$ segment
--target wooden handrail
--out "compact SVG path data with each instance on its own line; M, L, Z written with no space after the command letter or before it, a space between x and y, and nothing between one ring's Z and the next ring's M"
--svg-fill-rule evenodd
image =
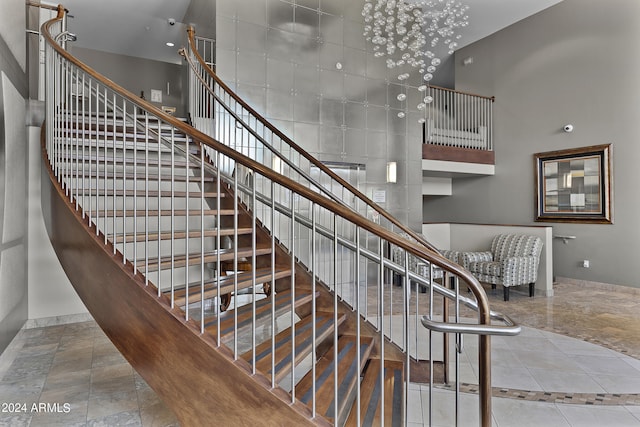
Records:
M46 4L42 4L31 1L27 1L26 4L28 6L51 10L55 11L58 10L59 6L50 5ZM65 12L68 13L68 10L65 9Z
M491 97L472 93L443 87L438 86L430 85L430 87L436 89L455 93L465 95L471 96L483 99L492 100L490 101L495 102L495 96L491 96Z
M59 54L95 79L131 102L144 109L183 132L196 141L208 146L248 168L253 170L284 187L333 212L357 226L371 232L416 256L427 260L438 266L458 275L470 286L477 300L480 317L489 322L489 311L488 300L484 291L475 277L459 265L451 261L429 248L417 246L395 233L341 205L285 176L279 174L268 167L238 152L176 118L167 114L149 102L128 91L102 75L67 52L58 45L50 34L49 27L64 16L64 8L59 6L57 18L47 22L42 27L42 33L45 38Z
M338 203L261 164L166 113L152 104L113 82L67 52L55 41L50 31L51 26L64 18L65 8L59 4L57 16L42 25L41 32L45 39L60 56L101 83L138 107L142 108L182 132L195 141L207 146L232 159L236 162L256 172L316 204L349 221L358 227L374 234L390 243L403 249L416 257L424 259L441 268L460 277L467 285L476 298L479 324L488 326L491 322L491 314L487 295L477 279L469 272L462 267L439 254L431 245L427 246L416 245L411 242ZM483 398L480 403L481 407L482 425L490 425L491 421L490 403L491 399L491 373L490 356L491 352L490 337L486 335L480 335L479 340L480 393ZM391 216L393 224L399 223Z
M433 251L437 253L439 251L420 234L415 232L400 222L393 216L370 199L365 195L342 178L320 161L294 142L256 111L224 83L210 67L205 62L197 50L195 44L195 29L191 26L187 29L189 42L191 49L199 63L223 90L227 93L239 104L271 131L312 164L328 175L363 201L383 217L415 239L421 244ZM212 89L207 87L208 92Z
M183 122L173 116L167 114L149 102L128 91L102 75L67 52L58 45L50 34L49 27L57 20L62 19L65 9L59 5L58 17L42 25L42 33L45 38L59 54L98 81L136 105L143 108L183 132L196 141L208 146L248 168L253 170L273 181L303 196L312 202L321 206L335 213L359 227L371 232L414 255L427 260L434 264L450 271L464 279L470 286L478 302L479 313L489 321L489 310L487 297L477 279L459 265L452 262L435 251L414 245L409 241L366 218L285 176L281 175L264 165L255 161Z

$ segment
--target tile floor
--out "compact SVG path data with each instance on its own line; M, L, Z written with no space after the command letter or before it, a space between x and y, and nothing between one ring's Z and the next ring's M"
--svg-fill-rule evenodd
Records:
M595 286L562 283L555 286L555 297L529 299L524 292L513 292L510 303L501 302L502 291L488 291L493 309L509 315L525 327L518 337L494 337L492 341L493 421L495 426L640 426L640 317L637 313L640 291L615 292ZM0 426L177 426L175 417L123 358L93 321L22 330L0 359ZM429 425L429 401L432 394L432 426L455 426L454 392L444 387L435 387L431 394L427 385L411 384L409 425L413 427ZM477 396L473 393L477 380L477 367L474 338L465 338L465 349L460 357L461 401L464 408L459 415L459 425L478 425ZM43 407L40 412L34 410L33 404L63 402L69 405Z

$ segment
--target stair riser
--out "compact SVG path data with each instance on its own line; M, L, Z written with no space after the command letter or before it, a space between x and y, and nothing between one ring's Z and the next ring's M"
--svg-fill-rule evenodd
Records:
M186 247L186 239L174 239L173 246L171 240L164 240L159 243L157 240L148 242L148 252L156 258L158 254L158 249L160 252L160 256L170 256L172 252L176 256L187 254ZM135 243L131 242L126 244L117 243L116 247L120 252L125 253L132 258L137 248L138 259L144 253L145 247L145 242L139 242ZM194 253L201 250L201 238L189 238L189 253ZM216 249L216 238L204 238L204 251L210 251ZM226 240L221 238L222 243L230 243Z
M138 234L145 233L145 225L149 232L166 231L171 230L171 217L152 217L148 219L148 223L143 217L136 218L135 222ZM176 216L174 219L174 230L186 230L188 226L190 230L200 230L200 216L191 216L187 225L186 217ZM127 217L126 219L120 218L116 218L115 223L116 234L120 235L124 233L134 233L134 217ZM100 217L96 219L94 210L93 220L97 225L99 230L108 232L109 239L113 235L114 223L113 218L104 219L102 211ZM204 221L204 229L215 229L217 222L216 218L212 216L205 216Z
M103 209L113 210L115 205L115 209L120 210L124 209L129 210L137 209L139 215L144 213L147 200L143 193L134 198L119 196L115 197L109 196L93 197L89 198L88 195L80 195L79 198L83 206L92 206L92 209L96 209L96 205L99 209ZM182 197L173 197L173 204L174 210L183 210L188 207L189 210L199 210L201 207L201 202L199 198L191 196L187 199ZM148 197L148 204L149 210L170 210L172 206L172 197L156 197ZM209 198L204 201L204 210L208 210L213 209L210 204L215 204L215 198ZM199 192L192 191L191 194L198 194Z
M170 270L164 270L160 272L160 279L158 279L158 272L149 272L147 275L149 281L156 285L160 282L161 289L165 292L170 290L172 276ZM183 286L187 283L186 268L184 267L174 268L173 277L173 282L175 287L179 287ZM193 265L188 267L188 281L191 283L202 279L201 270L200 265ZM215 263L205 264L204 273L204 280L208 280L215 277ZM143 273L144 275L144 269L139 269Z
M114 148L119 151L123 149L128 150L136 150L140 153L149 152L151 156L157 156L159 151L170 155L171 151L169 144L158 144L158 141L154 139L145 140L142 136L134 141L132 137L124 142L121 139L114 142L113 139L108 137L105 142L104 136L96 140L95 136L86 135L84 139L83 138L59 139L54 140L54 146L60 147L59 150L63 150L70 154L74 154L78 151L82 152L82 147L85 147L85 151L89 153L89 147L91 147L91 152L95 153L98 152L103 153L105 149L110 150ZM184 141L176 141L175 144L184 147L185 145Z
M161 176L171 177L171 168L169 164L160 168L152 165L145 169L144 165L139 165L135 167L131 163L126 166L119 163L114 166L113 162L106 165L106 168L103 162L98 166L94 163L85 163L84 166L81 163L70 165L70 169L66 170L63 165L60 170L65 170L66 174L75 177L81 177L100 176L101 178L105 176L109 177L126 175L132 177L136 172L138 180L144 180L146 170L150 176L157 176L159 172ZM184 167L175 167L172 174L179 180L186 180L187 175L190 181L200 182L201 179L199 169L190 169L186 172ZM212 180L205 174L205 183ZM127 178L131 180L134 178Z
M71 178L65 178L65 182L70 183L70 187L78 187L80 192L84 195L88 196L88 190L92 189L92 195L96 195L96 190L103 198L105 191L109 195L115 190L123 190L126 185L126 190L131 191L135 188L139 191L138 197L144 197L147 186L149 191L158 191L158 187L162 191L171 191L172 187L171 182L162 180L158 183L157 177L150 177L148 182L146 182L143 175L135 181L129 177L125 180L121 177L115 179L108 178L84 177L84 184L82 176L77 179L75 177ZM184 181L175 181L172 188L176 192L184 192L188 191L195 194L201 191L200 182L190 181L188 184ZM215 183L204 183L207 188L212 185L215 186Z

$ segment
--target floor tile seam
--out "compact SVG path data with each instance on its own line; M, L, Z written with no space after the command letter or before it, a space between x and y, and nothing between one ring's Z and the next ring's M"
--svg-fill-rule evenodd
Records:
M543 325L544 326L528 326L528 327L558 334L564 336L576 339L599 346L631 358L638 360L640 360L640 353L636 353L620 346L610 343L602 341L599 339L591 337L585 334L576 334L566 330Z
M530 401L560 404L573 404L601 406L640 406L640 393L590 393L568 392L557 392L537 391L496 387L492 387L492 396L499 398L507 398L525 401ZM479 386L475 384L460 383L460 392L470 394L478 394ZM434 385L435 388L454 392L455 388L451 385Z

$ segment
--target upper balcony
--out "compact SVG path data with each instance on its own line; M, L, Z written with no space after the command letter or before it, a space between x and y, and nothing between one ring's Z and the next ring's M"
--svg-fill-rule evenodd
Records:
M423 131L423 144L422 148L423 160L423 177L453 178L461 176L486 175L495 175L495 154L493 150L492 109L494 98L467 93L439 87L429 87L428 94L434 99L427 111Z

